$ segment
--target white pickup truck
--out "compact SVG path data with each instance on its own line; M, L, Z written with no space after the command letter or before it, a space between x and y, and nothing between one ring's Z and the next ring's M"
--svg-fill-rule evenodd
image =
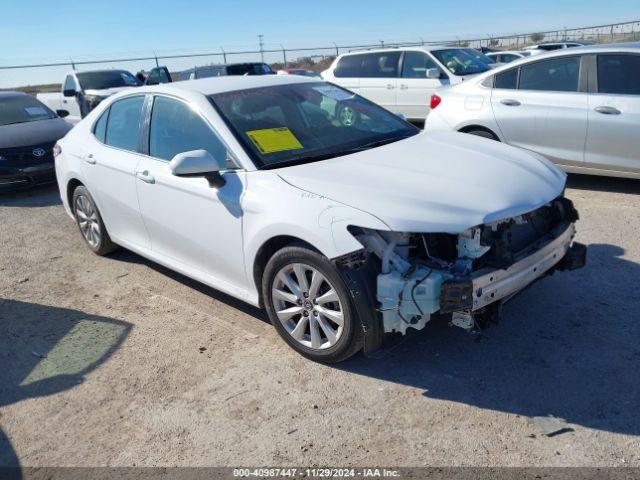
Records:
M126 88L138 87L144 84L163 83L167 81L164 77L168 77L171 82L169 73L166 67L157 67L150 72L145 83L128 71L115 69L87 71L82 72L74 71L67 74L60 93L42 93L37 95L38 99L54 111L65 110L70 114L65 119L72 123L76 123L83 118L104 99ZM163 77L163 81L151 82L157 77Z

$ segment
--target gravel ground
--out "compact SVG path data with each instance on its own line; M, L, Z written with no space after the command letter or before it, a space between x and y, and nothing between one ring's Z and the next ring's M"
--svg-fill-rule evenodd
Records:
M323 366L303 359L285 345L259 311L125 251L101 259L86 249L73 222L65 215L55 187L0 198L0 465L45 466L238 465L409 466L612 466L640 464L640 182L590 177L571 177L567 193L581 212L578 240L589 245L588 267L575 272L559 273L536 284L504 307L504 321L478 338L436 321L373 358L358 357L337 366ZM550 415L567 420L567 430L549 438L528 418Z

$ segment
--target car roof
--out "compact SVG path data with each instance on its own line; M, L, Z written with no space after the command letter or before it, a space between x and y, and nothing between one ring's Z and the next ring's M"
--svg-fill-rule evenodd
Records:
M307 83L316 83L321 80L304 77L275 75L259 75L249 76L224 76L176 82L146 87L136 88L136 92L142 92L149 91L161 93L176 93L182 91L186 91L197 92L205 95L256 88L290 84Z
M423 46L417 45L419 46L395 47L381 48L362 50L353 51L346 53L341 54L340 57L344 56L360 54L375 53L387 52L402 51L421 51L428 52L441 50L448 49L474 49L471 47L465 47L453 45L437 45Z
M25 93L17 91L0 91L0 99L5 98L11 98L29 95Z
M594 54L601 53L631 52L640 53L640 42L624 42L626 43L608 44L596 44L551 51L538 55L524 57L504 65L499 66L481 74L474 78L478 83L482 82L485 78L521 65L536 62L541 60L565 56L570 56L594 53Z

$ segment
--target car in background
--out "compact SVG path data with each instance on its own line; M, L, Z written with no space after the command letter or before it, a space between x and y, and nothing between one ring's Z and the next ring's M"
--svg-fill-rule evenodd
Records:
M316 361L329 363L344 360L361 350L376 351L386 333L406 334L409 328L420 330L440 314L450 317L453 324L469 330L498 319L501 304L534 281L555 270L568 270L584 266L586 247L573 242L577 212L564 194L566 175L543 158L515 148L455 133L431 136L375 104L338 86L296 75L215 78L125 91L104 102L59 142L55 167L64 208L77 224L88 249L101 256L121 246L255 306L265 308L278 334L297 352ZM337 120L335 103L348 103L360 121L346 126Z
M487 53L486 56L492 59L497 63L502 64L509 63L513 61L531 56L532 52L530 51L508 50L510 51L498 51Z
M536 55L545 53L551 51L559 50L568 48L572 48L584 46L594 45L596 42L588 41L563 41L559 42L547 42L526 47L524 50L531 52L532 55Z
M280 75L297 75L314 78L321 78L320 74L312 70L297 68L286 68L282 69L279 69L276 73Z
M12 191L55 182L55 175L53 150L55 143L71 129L72 125L61 119L69 113L61 110L56 113L31 95L19 92L0 92L0 192Z
M425 120L430 108L429 99L436 89L443 86L456 84L490 70L491 61L479 59L480 52L473 49L452 47L409 47L407 48L380 49L342 54L335 59L330 68L322 73L324 79L348 89L376 103L392 112L400 114L409 120L420 122ZM351 121L355 114L345 105L341 105L342 110L338 116L345 122Z
M636 178L640 178L640 50L640 42L615 45L598 45L560 50L519 60L482 75L468 82L439 91L432 98L432 109L425 126L427 132L456 131L475 134L541 154L569 172Z
M196 67L180 72L177 78L181 81L215 77L224 76L263 75L276 74L267 63L259 62L247 62L245 63L239 63L215 65Z

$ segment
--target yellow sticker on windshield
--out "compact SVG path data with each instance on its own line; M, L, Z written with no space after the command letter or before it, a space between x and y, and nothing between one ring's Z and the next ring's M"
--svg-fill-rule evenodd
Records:
M302 149L304 147L287 127L274 128L248 131L246 133L262 154L266 154L283 151Z

